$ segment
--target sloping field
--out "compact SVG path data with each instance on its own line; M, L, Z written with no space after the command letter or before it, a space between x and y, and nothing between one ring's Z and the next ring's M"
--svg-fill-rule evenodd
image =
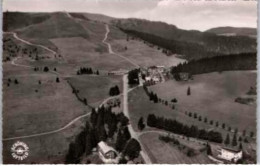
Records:
M45 21L25 28L18 31L18 34L21 34L22 37L31 38L47 39L65 37L72 37L81 36L86 38L89 36L88 35L85 29L79 24L75 23L75 21L67 16L66 15L65 13L53 13L51 17Z
M176 119L176 120L188 125L196 125L200 128L202 128L209 129L213 127L209 125L202 122L198 123L198 122L199 121L189 117L182 112L176 109L174 110L168 106L166 106L160 103L156 103L156 104L151 101L149 101L149 97L146 94L142 87L135 89L129 93L129 111L131 122L132 125L135 130L138 131L138 126L137 128L138 121L142 116L146 122L148 114L154 114L157 116L159 116L171 119Z
M159 135L158 133L148 133L146 134L141 136L141 140L143 144L147 147L149 147L149 156L154 156L152 157L155 163L160 164L213 164L211 160L207 158L206 154L202 153L198 155L191 157L189 157L178 149L178 148L171 145L167 143L163 142L158 139Z
M81 37L88 38L89 36L87 31L84 27L79 24L75 22L75 20L70 18L64 13L53 13L50 18L42 22L25 27L17 31L18 35L19 36L23 39L25 39L33 43L41 44L53 48L51 49L56 49L53 44L48 40L53 38L68 37Z
M103 100L109 97L109 92L110 88L115 86L116 84L120 89L121 92L122 90L122 77L120 76L109 76L111 77L103 76L95 76L79 75L81 76L75 76L67 79L73 85L73 87L80 91L79 92L79 97L83 99L86 98L88 102L89 105L97 107L98 106L103 102Z
M169 101L174 98L177 98L178 102L177 106L178 110L182 111L195 112L202 116L219 122L219 124L226 123L227 126L231 126L233 129L238 128L239 131L243 131L245 128L248 133L256 130L256 104L248 105L238 103L233 101L238 97L243 96L249 91L251 86L254 87L256 86L256 73L249 71L229 71L231 72L215 73L203 74L194 76L194 81L182 82L170 81L150 87L151 90L157 93L158 96ZM190 85L191 91L191 95L187 97L187 89Z
M65 80L60 79L60 83L56 83L56 76L49 74L40 74L38 75L25 75L17 77L16 76L4 77L3 82L3 138L20 136L33 134L50 131L60 128L64 126L72 120L77 117L89 111L88 108L78 101L72 92L72 90ZM8 79L9 78L11 79L11 83L7 87ZM14 84L14 79L18 80L19 84ZM41 84L38 82L41 81Z
M85 67L91 67L95 69L96 70L109 70L130 69L134 67L132 64L125 60L115 55L106 53L100 53L99 49L100 47L94 44L83 38L77 38L79 37L75 38L65 38L53 39L52 41L59 49L61 53L69 64L77 64L80 68L80 66ZM102 49L106 48L102 46L103 47Z
M27 144L29 148L29 156L25 160L21 161L14 159L11 155L11 147L17 140L3 141L3 163L10 164L45 164L61 164L65 162L65 157L67 153L69 148L69 144L74 140L75 140L75 136L80 132L81 132L83 127L85 124L86 118L82 118L82 119L78 121L66 129L61 132L43 136L37 137L28 138L20 139L19 140Z
M162 65L168 67L177 65L180 63L182 63L186 61L183 59L178 58L172 55L173 56L168 56L162 53L162 50L158 50L156 46L152 47L150 47L142 42L137 40L131 40L127 41L126 39L120 39L118 40L112 40L112 46L116 52L128 58L139 65L145 67Z
M50 18L50 14L48 13L30 13L12 12L4 12L3 15L3 30L6 31L11 31L28 26L35 24L40 23Z

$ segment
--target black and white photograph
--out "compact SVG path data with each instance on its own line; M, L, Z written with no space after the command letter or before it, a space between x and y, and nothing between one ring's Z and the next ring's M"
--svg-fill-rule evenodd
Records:
M252 0L2 0L2 152L2 164L205 164L257 164L257 13L257 0Z

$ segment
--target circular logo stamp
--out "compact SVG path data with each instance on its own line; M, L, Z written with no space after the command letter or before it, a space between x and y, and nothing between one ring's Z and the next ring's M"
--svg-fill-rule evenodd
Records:
M16 142L12 145L11 150L12 156L14 159L21 160L21 161L27 158L29 154L29 147L24 142L18 141Z

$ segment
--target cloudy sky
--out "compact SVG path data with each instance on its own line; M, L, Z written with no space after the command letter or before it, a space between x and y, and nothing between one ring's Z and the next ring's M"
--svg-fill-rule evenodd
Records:
M136 18L142 18L150 20L161 21L176 25L178 27L184 29L189 29L206 30L213 27L225 26L246 27L257 27L257 0L3 0L3 10L30 12L45 12L60 11L81 12L100 13L111 16L121 18L135 17Z

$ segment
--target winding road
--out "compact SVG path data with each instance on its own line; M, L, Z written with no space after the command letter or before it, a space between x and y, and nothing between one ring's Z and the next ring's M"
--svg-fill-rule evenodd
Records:
M128 107L128 80L127 75L124 75L123 78L123 109L124 115L130 119ZM139 138L139 134L136 132L134 130L131 124L131 121L130 124L128 126L129 131L132 137L136 139L140 143L142 151L140 153L146 164L152 164L150 157L148 156L144 146L140 140Z
M79 120L85 117L90 115L90 111L89 113L84 114L77 117L72 120L64 126L58 129L50 131L34 134L22 136L13 137L5 138L2 139L3 141L7 141L11 140L20 139L36 137L46 135L57 133L62 131L66 129ZM7 34L13 34L16 39L30 45L39 47L46 48L46 50L49 50L47 47L35 44L33 44L29 42L19 38L16 34L16 33L11 32L7 32ZM34 68L34 66L33 66L18 64L15 62L21 57L15 57L11 62L12 65L27 68ZM100 105L100 106L104 104L109 100L118 96L113 96L115 97L109 97L104 100ZM55 74L60 75L60 73L54 71L50 71L50 72ZM106 33L103 41L105 41L107 37L108 33ZM49 51L53 52L56 53L52 50ZM109 43L107 44L111 47Z
M64 126L58 129L50 131L34 134L22 136L13 137L7 138L3 138L3 141L6 141L18 139L22 139L36 137L52 134L60 132L66 129L79 120L90 115L92 113L90 112L85 114L84 114L75 118L68 123ZM104 104L109 100L116 97L123 95L123 111L125 115L129 118L128 103L128 93L137 87L128 90L128 81L127 74L123 76L123 94L118 95L118 96L110 97L106 98L100 105L100 106ZM144 160L146 164L152 164L151 160L147 154L144 147L139 139L140 134L137 134L130 123L128 126L131 136L140 142L142 149L140 153ZM140 68L140 66L129 59L121 55L115 53L112 49L111 45L107 41L108 35L110 31L109 27L107 24L105 25L106 31L105 36L102 42L107 45L109 54L112 54L124 59L133 65L138 68ZM44 49L49 51L55 55L57 54L56 52L42 45L34 44L31 43L18 37L16 33L12 32L4 32L7 34L13 34L14 38L26 44L43 48ZM18 64L16 62L19 58L17 57L12 60L11 64L13 65L22 67L27 68L34 68L34 66L30 66L26 65ZM60 75L60 73L54 71L50 71L55 74ZM67 12L67 16L73 19L68 13ZM142 84L138 85L142 87Z

